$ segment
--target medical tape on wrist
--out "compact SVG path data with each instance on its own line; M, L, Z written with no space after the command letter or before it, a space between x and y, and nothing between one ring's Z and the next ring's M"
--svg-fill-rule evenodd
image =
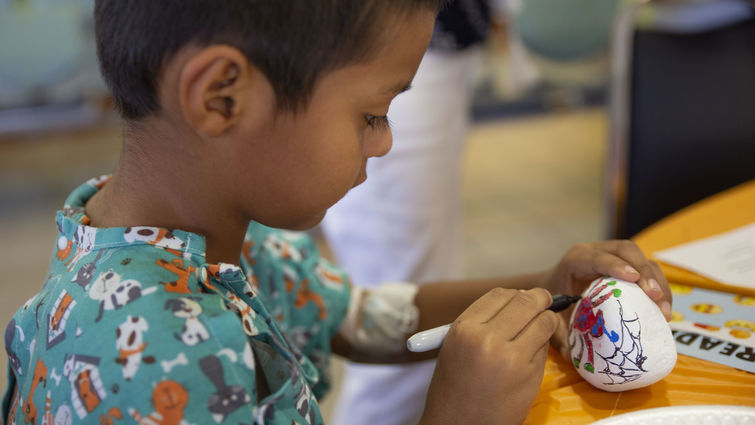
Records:
M394 354L405 350L407 335L416 331L418 326L419 311L413 301L418 290L417 285L408 283L385 283L373 288L362 288L355 286L351 288L351 298L346 318L339 330L341 334L352 346L355 350L379 354Z

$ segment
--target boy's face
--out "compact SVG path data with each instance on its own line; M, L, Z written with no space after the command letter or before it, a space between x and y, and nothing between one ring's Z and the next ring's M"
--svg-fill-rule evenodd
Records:
M264 127L245 128L243 119L236 133L241 138L248 138L246 143L235 143L239 147L229 171L235 176L232 184L244 211L257 221L270 226L294 229L307 229L319 223L329 207L339 200L352 188L366 180L365 166L368 158L385 155L391 147L392 137L389 127L378 118L386 115L392 99L409 85L417 69L431 37L435 15L429 11L418 11L388 28L378 55L366 62L349 65L326 74L317 81L309 104L296 114L278 112L267 121Z

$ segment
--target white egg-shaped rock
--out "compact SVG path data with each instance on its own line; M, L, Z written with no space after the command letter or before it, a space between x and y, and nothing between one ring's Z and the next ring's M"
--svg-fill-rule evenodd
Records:
M572 314L568 339L572 361L579 374L592 385L603 390L612 392L625 391L650 385L664 378L674 368L677 356L675 344L670 328L658 306L647 296L637 284L609 277L604 277L593 282L582 295L582 299Z

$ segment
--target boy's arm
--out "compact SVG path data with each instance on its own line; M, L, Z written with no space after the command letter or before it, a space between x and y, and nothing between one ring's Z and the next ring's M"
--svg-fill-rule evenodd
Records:
M544 287L544 279L546 272L536 273L504 278L484 279L461 281L428 283L419 287L415 300L415 304L420 312L418 329L423 330L432 328L453 322L463 311L478 299L495 288L518 289L531 289L537 287Z
M417 331L429 329L446 324L454 322L462 312L478 299L490 291L496 288L527 289L535 287L545 273L538 273L506 278L440 282L433 282L420 285L414 298L414 303L419 311L419 320L417 326ZM433 350L422 353L413 353L406 350L390 355L383 355L356 349L340 333L333 339L333 352L354 361L368 363L399 363L426 360L437 356L439 350ZM412 335L407 334L405 339Z
M428 283L420 286L414 300L419 312L418 331L424 330L454 322L460 314L476 300L495 288L520 289L543 287L552 293L580 294L589 282L604 275L609 275L638 284L659 306L669 320L671 295L665 278L656 264L645 257L641 250L632 241L607 241L588 244L578 244L571 248L554 268L542 272L499 279L485 279L464 281ZM387 356L356 350L340 334L333 340L333 352L355 361L374 363L390 363L423 360L437 356L438 350L422 353L412 353L405 349L399 353ZM562 323L553 342L557 348L564 347L563 340L566 336L566 324ZM565 323L567 314L562 314L561 319Z
M497 288L488 292L465 309L456 319L439 351L438 360L429 389L424 411L419 424L438 425L466 423L522 423L536 395L543 377L548 348L548 340L560 325L556 314L545 309L551 304L551 297L548 291L538 288L526 291Z

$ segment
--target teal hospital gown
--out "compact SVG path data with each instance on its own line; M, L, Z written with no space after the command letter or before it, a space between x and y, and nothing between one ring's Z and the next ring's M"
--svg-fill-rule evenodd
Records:
M8 360L8 389L3 400L3 417L11 424L67 424L82 423L154 425L163 424L323 424L317 400L328 389L327 372L331 342L348 308L349 286L344 272L320 258L312 240L304 234L275 230L252 222L245 238L240 266L206 263L204 237L188 232L155 227L91 228L83 207L108 178L93 179L74 191L57 217L59 235L44 287L15 313L4 334ZM259 400L257 382L265 382L270 392Z

